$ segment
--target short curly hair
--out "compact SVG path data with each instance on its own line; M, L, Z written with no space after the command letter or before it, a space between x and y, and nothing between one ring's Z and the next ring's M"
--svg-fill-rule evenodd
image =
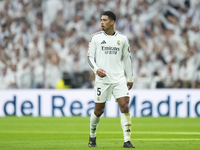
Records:
M105 11L101 14L104 15L108 16L109 19L112 20L116 21L116 15L111 11Z

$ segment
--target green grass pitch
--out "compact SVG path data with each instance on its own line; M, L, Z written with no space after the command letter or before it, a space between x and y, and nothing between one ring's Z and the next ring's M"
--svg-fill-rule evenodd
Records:
M89 125L90 117L48 117L2 117L0 120L0 150L84 150L88 149L105 150L121 150L123 143L123 136L121 127L120 122L120 118L110 118L102 117L97 130L97 148L88 148L89 132ZM132 117L132 133L131 140L136 149L141 150L200 150L200 118L180 118L158 117L160 118L144 117L138 118Z

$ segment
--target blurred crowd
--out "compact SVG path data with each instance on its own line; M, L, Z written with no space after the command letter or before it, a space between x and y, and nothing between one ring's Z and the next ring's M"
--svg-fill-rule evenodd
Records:
M0 0L0 89L11 89L15 88L19 89L40 88L92 88L94 83L94 74L89 67L86 57L90 35L100 30L100 17L102 12L106 10L111 10L116 14L117 18L115 25L115 29L125 34L129 38L131 52L133 60L134 88L139 89L172 88L200 88L200 0Z

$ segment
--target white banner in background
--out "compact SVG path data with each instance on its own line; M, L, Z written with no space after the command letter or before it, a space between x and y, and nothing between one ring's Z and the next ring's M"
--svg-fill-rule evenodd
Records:
M36 117L38 116L47 117L55 116L58 117L65 116L69 117L75 115L79 115L84 117L89 115L93 112L94 108L94 104L93 99L94 97L92 89L88 90L81 89L59 90L43 90L0 90L0 117L8 116L12 115L21 116L26 116L28 115ZM130 105L129 107L131 115L136 117L147 116L157 117L161 116L180 117L192 117L192 118L200 116L200 90L174 90L176 89L170 90L165 89L163 90L130 90ZM105 107L104 116L109 117L116 117L120 116L119 107L112 96L112 100L107 102Z

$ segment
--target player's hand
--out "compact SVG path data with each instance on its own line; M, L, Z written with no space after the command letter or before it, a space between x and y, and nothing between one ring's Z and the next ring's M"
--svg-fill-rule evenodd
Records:
M106 71L102 69L97 69L97 71L96 71L99 77L105 77L106 75Z
M128 91L129 90L132 88L133 85L133 82L127 82Z

